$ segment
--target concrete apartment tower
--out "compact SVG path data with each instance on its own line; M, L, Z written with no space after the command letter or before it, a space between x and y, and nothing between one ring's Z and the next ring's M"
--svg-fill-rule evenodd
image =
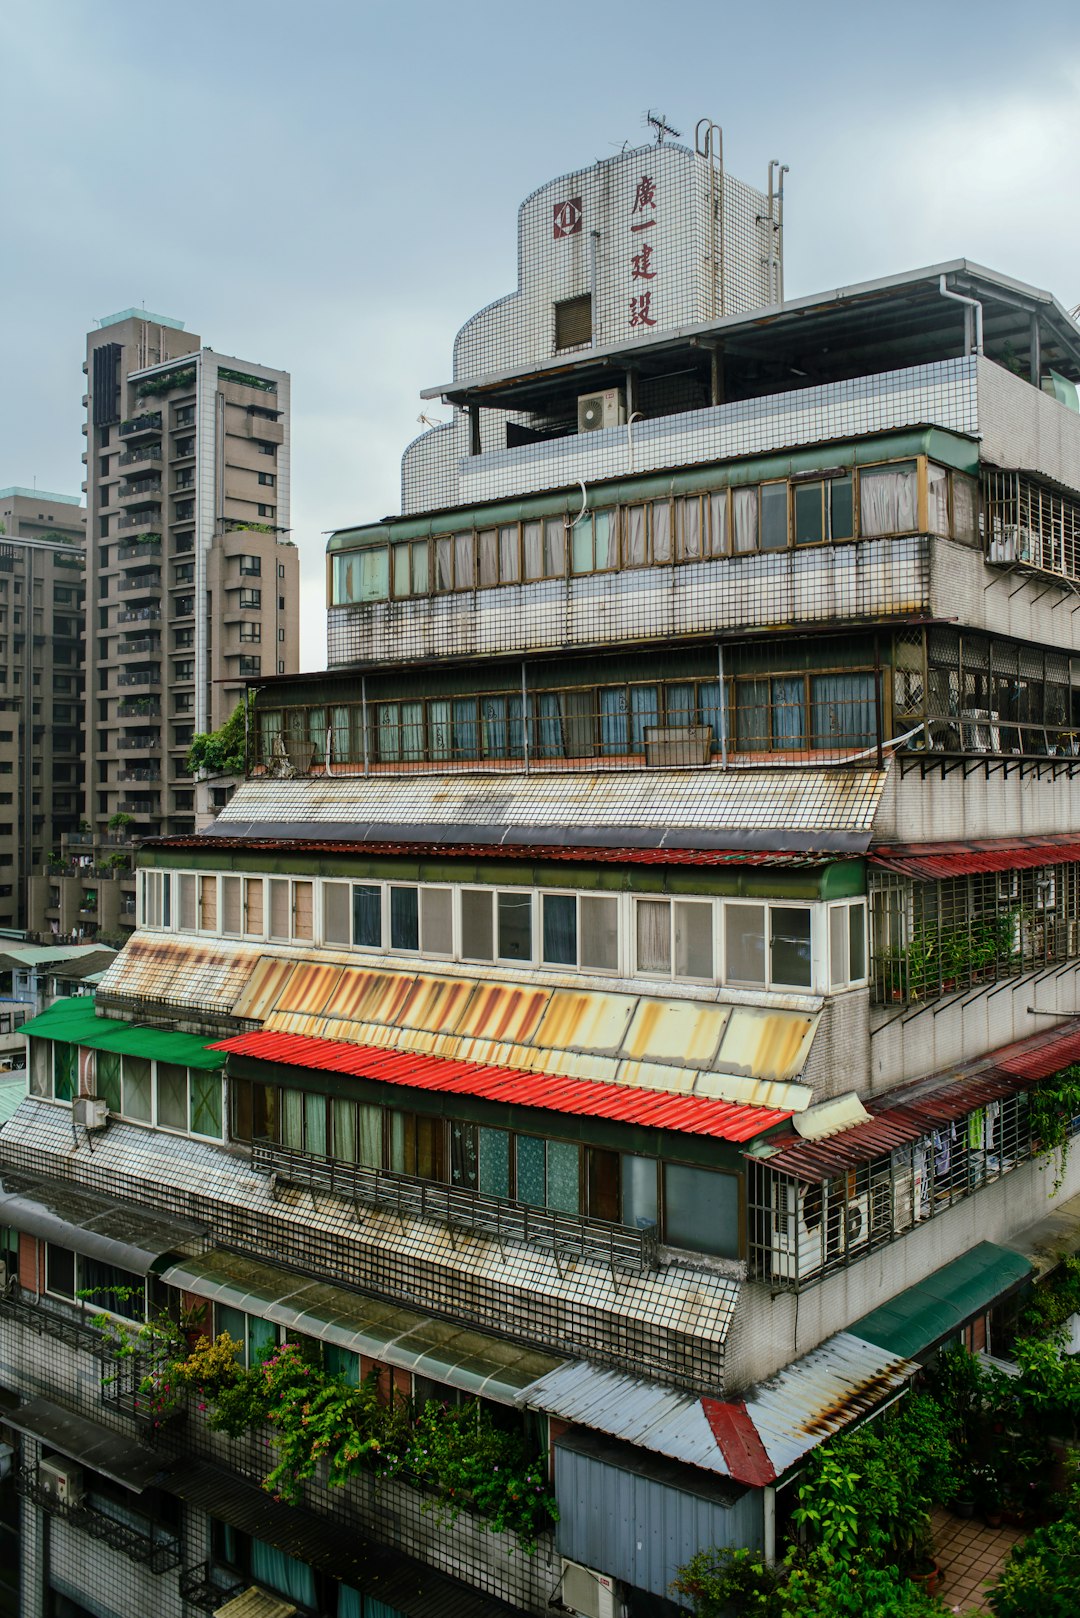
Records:
M84 582L86 514L77 497L11 486L0 490L0 929L23 929L34 925L28 913L28 883L60 847L62 838L76 830L81 812L83 773L83 690Z
M133 817L123 829L135 837L193 832L226 803L233 784L229 778L196 782L187 767L187 751L194 734L217 729L231 714L252 678L294 671L298 665L298 559L289 532L289 377L286 372L217 354L179 322L143 310L128 310L100 322L87 338L86 452L89 549L88 560L87 818L99 836L118 813Z

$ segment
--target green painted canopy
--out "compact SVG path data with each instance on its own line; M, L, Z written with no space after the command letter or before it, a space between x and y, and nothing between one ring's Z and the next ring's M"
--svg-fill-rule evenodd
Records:
M1033 1266L1020 1254L988 1242L981 1242L959 1258L850 1325L850 1333L898 1355L913 1359L947 1338L1031 1275Z
M221 1053L207 1048L207 1042L202 1037L152 1026L130 1023L97 1015L90 997L80 996L58 1000L42 1014L24 1023L20 1031L39 1037L65 1043L141 1056L188 1067L219 1069L225 1064Z

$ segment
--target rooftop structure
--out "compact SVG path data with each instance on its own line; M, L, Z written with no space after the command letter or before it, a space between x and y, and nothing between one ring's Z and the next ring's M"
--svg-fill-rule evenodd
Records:
M1080 519L1080 331L1050 296L962 261L796 302L782 298L779 191L752 192L723 171L710 132L696 152L670 146L628 152L541 188L521 208L519 288L463 327L443 396L455 414L405 451L401 514L330 536L328 671L258 682L244 781L208 831L160 836L140 851L137 932L100 981L96 1009L60 1003L29 1026L31 1093L0 1136L20 1290L0 1319L0 1366L13 1393L28 1525L49 1509L42 1445L95 1469L91 1435L61 1437L26 1363L33 1331L65 1332L103 1195L147 1225L122 1268L156 1273L159 1297L242 1340L244 1356L293 1340L320 1374L369 1384L441 1422L458 1403L525 1445L557 1503L526 1556L510 1532L483 1532L478 1501L433 1529L425 1476L309 1483L303 1506L256 1513L245 1490L267 1470L264 1452L222 1444L199 1411L160 1444L157 1495L137 1511L163 1566L137 1576L142 1603L170 1576L205 1609L254 1583L312 1614L502 1613L669 1614L675 1569L709 1544L776 1549L809 1450L894 1399L946 1337L987 1345L1010 1298L1044 1265L1048 1183L1028 1118L1031 1092L1080 1055L1080 832L1072 787L1080 762L1077 524ZM59 1356L52 1400L89 1418L79 1349ZM132 1431L122 1410L94 1407L97 1439ZM1050 1197L1056 1216L1080 1187L1071 1158Z

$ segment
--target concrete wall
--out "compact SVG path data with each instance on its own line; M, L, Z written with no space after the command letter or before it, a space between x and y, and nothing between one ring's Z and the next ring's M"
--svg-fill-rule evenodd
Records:
M1023 469L1075 490L1080 484L1080 416L987 358L977 359L978 416L982 442L982 458L990 464L1009 469Z
M935 774L933 763L920 764L909 758L903 768L895 759L889 769L873 825L873 843L913 842L1054 834L1076 827L1078 818L1077 786L1069 777L1065 761L1020 759L984 768L976 761L968 774L954 767L948 775Z

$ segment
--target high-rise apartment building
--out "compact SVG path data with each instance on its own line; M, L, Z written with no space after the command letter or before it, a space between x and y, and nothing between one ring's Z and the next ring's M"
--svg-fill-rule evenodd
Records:
M251 719L247 778L206 835L161 837L140 851L138 931L86 1002L60 1002L29 1025L30 1094L0 1133L0 1247L17 1282L0 1301L0 1369L21 1497L25 1618L61 1597L97 1614L267 1611L313 1618L677 1617L671 1580L699 1549L782 1546L807 1454L834 1433L892 1403L948 1337L990 1347L1054 1217L1054 1247L1076 1245L1080 1155L1048 1166L1041 1112L1071 1131L1052 1077L1080 1057L1080 614L1080 327L1050 294L962 260L792 300L780 294L777 201L724 173L708 144L629 151L539 188L521 207L519 288L463 326L441 396L453 414L405 451L401 514L330 537L330 670L264 682ZM137 1355L102 1385L100 1330L78 1314L87 1285L139 1320L161 1303L189 1337L228 1331L245 1366L291 1342L300 1358L290 1437L321 1423L363 1381L368 1414L282 1483L272 1430L215 1431L204 1399L140 1442ZM392 1401L437 1437L397 1464L368 1444ZM434 1453L468 1456L472 1473L439 1469Z
M84 592L86 513L78 497L16 487L0 490L0 928L51 930L29 901L33 881L59 852L63 838L77 829L82 811L83 772Z
M298 665L298 560L289 534L289 376L281 371L218 354L175 321L140 310L129 310L101 322L87 338L86 451L89 557L87 603L87 818L98 834L119 822L135 836L192 832L228 800L231 781L195 782L185 760L194 734L220 728L254 678L294 671Z

